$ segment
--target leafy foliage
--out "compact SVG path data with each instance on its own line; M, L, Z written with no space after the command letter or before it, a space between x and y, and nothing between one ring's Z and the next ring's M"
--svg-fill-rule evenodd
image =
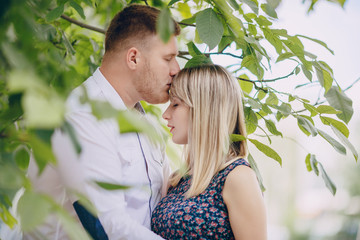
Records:
M70 91L88 77L99 66L103 52L104 30L112 17L127 4L140 1L92 0L18 0L3 2L0 12L0 216L3 222L12 227L18 222L9 212L15 194L21 187L25 189L18 208L23 230L30 230L43 220L48 213L55 212L73 239L83 239L87 237L65 212L46 196L35 194L26 175L30 151L34 156L41 171L50 163L57 162L50 147L50 137L56 127L68 132L78 153L82 151L71 126L64 120L65 108L65 100ZM233 57L234 63L230 68L237 77L244 94L244 108L249 141L260 151L280 164L285 160L270 145L273 137L282 137L286 134L279 131L277 127L282 120L289 117L296 120L300 131L308 136L324 138L339 154L346 154L348 148L357 161L358 153L348 139L350 132L347 126L353 114L352 101L334 80L333 71L327 63L305 49L302 40L307 39L334 53L323 41L302 35L289 35L286 29L277 29L272 26L278 17L276 10L280 0L213 0L169 1L152 0L146 3L162 9L157 28L162 40L167 41L173 31L170 17L174 16L183 28L182 40L186 43L187 49L181 49L179 57L188 60L185 67L211 63L212 55L227 55ZM124 132L131 131L140 131L153 136L155 141L161 137L150 128L138 121L132 113L119 113L102 102L90 102L94 115L99 118L116 117ZM290 80L293 75L298 75L308 80L308 84L318 86L321 96L316 102L288 93L280 92L270 84L282 80ZM336 188L313 152L309 153L305 159L307 169L321 175L330 191L335 194ZM289 61L295 63L294 68L283 76L272 79L264 79L264 74L271 66L282 61ZM162 112L155 106L145 104L145 110L159 118ZM248 160L258 176L262 189L265 189L254 159L250 153ZM99 184L108 189L121 189L127 186L117 186L106 183ZM306 0L310 3L309 12L313 9L318 0ZM254 138L260 138L261 134L270 144L265 144ZM346 0L326 0L339 3L342 7ZM236 141L244 138L233 136Z

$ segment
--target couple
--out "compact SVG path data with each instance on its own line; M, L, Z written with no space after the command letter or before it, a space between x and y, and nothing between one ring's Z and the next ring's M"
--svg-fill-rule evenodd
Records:
M88 229L94 238L117 239L266 239L266 222L264 203L255 175L244 158L247 152L246 141L230 142L230 134L240 134L246 137L241 92L238 82L222 67L215 65L208 65L180 70L176 58L178 51L175 37L180 33L180 28L174 20L175 32L168 43L163 43L156 34L156 20L160 11L149 6L137 5L130 5L114 17L106 33L105 52L101 66L83 84L90 99L106 101L119 110L135 108L147 117L138 101L144 100L150 104L166 103L170 98L170 104L162 117L167 120L174 143L185 145L184 160L185 168L170 175L170 169L164 153L164 146L154 145L144 135L136 133L119 134L119 129L116 122L111 120L98 120L92 115L89 107L80 103L79 97L82 87L76 89L69 98L69 108L67 119L75 129L82 148L82 153L78 157L72 148L68 137L59 131L53 137L53 149L58 159L57 171L67 186L85 194L98 210L98 214L94 229ZM107 191L91 184L89 180L131 185L145 185L147 189L136 187L123 191ZM81 205L72 199L80 217Z

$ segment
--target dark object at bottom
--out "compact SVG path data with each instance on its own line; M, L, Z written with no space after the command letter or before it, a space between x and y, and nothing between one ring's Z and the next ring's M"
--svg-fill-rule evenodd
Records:
M104 230L104 229L98 218L92 214L77 201L73 203L73 206L82 224L85 229L91 236L94 240L108 240L108 237Z

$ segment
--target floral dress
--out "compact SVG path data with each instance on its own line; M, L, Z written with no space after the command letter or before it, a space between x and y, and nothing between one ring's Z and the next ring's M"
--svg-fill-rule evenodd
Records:
M204 192L197 196L186 199L184 197L185 192L189 189L191 178L189 177L183 178L176 187L170 188L167 195L159 202L152 215L151 226L154 232L166 239L234 239L229 220L228 212L222 196L222 191L227 175L236 167L240 165L250 166L244 159L238 159L214 176L209 185Z

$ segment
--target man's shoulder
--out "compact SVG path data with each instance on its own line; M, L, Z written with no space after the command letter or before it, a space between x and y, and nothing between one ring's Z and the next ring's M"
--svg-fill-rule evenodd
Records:
M91 112L91 108L89 104L85 102L87 102L87 98L92 99L99 99L101 92L96 86L94 81L93 76L91 76L80 85L74 89L72 90L67 99L67 100L66 104L68 113L77 112Z

